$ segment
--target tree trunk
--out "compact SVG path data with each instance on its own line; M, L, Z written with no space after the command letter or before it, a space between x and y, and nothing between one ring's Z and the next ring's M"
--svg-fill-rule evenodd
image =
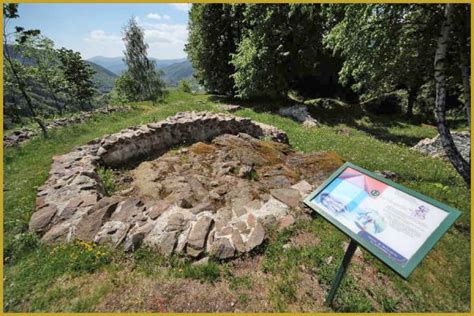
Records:
M25 100L34 120L39 126L45 138L47 138L48 137L48 133L46 127L39 117L38 118L30 97L26 91L25 84L21 78L19 76L7 51L5 48L4 53L5 59L8 63L12 72L13 75L17 83L18 87L22 94ZM5 47L7 47L5 43Z
M470 120L471 122L470 113L470 74L467 53L466 55L465 47L461 47L460 52L460 59L461 61L460 66L463 84L463 90L465 106L467 114L468 126L470 131Z
M12 113L17 123L22 124L23 124L23 122L21 116L18 112L17 109L20 107L18 106L17 108L18 103L17 102L17 98L16 100L15 95L14 90L12 94L11 93L13 105L12 108ZM4 105L5 107L5 102Z
M446 65L445 65L450 34L453 29L453 22L454 8L453 4L446 4L445 11L445 18L441 29L441 33L438 39L434 62L436 89L435 114L438 131L440 135L440 139L444 149L450 161L459 174L463 177L468 187L470 187L470 166L461 155L456 147L449 129L447 125L446 114Z
M456 34L459 39L459 51L460 63L459 65L461 73L463 88L463 93L466 112L469 129L470 130L471 113L470 112L470 67L469 63L470 59L470 42L469 44L470 36L470 8L466 5L456 5L457 12L456 21L459 21L459 24L455 30Z
M418 89L416 88L410 88L408 91L407 109L405 115L407 119L411 119L413 116L413 109L414 103L418 94Z

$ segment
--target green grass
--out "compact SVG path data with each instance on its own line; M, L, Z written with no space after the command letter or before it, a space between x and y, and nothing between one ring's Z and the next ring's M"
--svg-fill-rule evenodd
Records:
M111 169L110 169L103 167L99 167L97 171L98 174L104 185L105 190L107 194L107 195L111 196L110 195L114 194L117 189L116 179L114 174Z
M106 134L113 133L127 127L163 119L180 111L207 110L216 111L217 98L204 95L192 95L173 90L163 103L154 107L147 103L136 104L131 112L106 115L98 114L90 121L70 127L53 131L48 139L37 138L16 149L7 149L4 153L4 303L6 311L91 311L112 288L113 279L85 294L77 287L56 287L63 278L77 280L105 271L112 275L133 267L133 277L159 279L190 278L213 284L225 278L232 290L241 291L251 288L254 280L234 276L229 266L212 262L202 266L193 266L182 258L166 259L146 249L137 251L130 257L118 251L103 249L105 255L100 258L77 243L67 246L52 255L53 249L40 244L35 236L27 233L28 222L34 208L36 189L46 181L53 156L68 152L74 147ZM306 129L290 119L278 116L261 107L255 109L245 108L235 113L286 130L292 147L303 152L322 151L335 151L344 159L371 170L389 170L395 172L400 183L461 210L462 216L430 253L407 281L402 280L371 255L364 253L364 263L376 269L378 275L388 278L391 284L386 287L378 281L372 286L362 285L358 277L363 274L363 266L353 264L338 293L334 306L335 311L470 311L470 195L462 180L449 163L440 160L428 158L410 150L409 146L416 140L433 136L437 133L432 127L406 122L401 119L379 118L361 115L337 120L321 119L321 128ZM348 239L323 220L298 223L296 227L279 234L273 233L270 241L262 251L264 256L262 269L269 277L269 300L275 311L286 311L296 300L303 269L315 274L324 290L328 290L343 254L341 243ZM297 231L309 231L321 240L318 246L298 248L284 246ZM101 175L109 191L115 190L113 176L110 170L102 170ZM238 301L245 302L251 299L248 293L238 292ZM341 116L348 113L339 111L337 115ZM334 258L327 263L329 256Z

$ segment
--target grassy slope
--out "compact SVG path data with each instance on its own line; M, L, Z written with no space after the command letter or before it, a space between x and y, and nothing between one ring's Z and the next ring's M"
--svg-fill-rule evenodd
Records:
M78 244L54 249L38 246L34 237L24 233L34 205L36 187L46 180L52 156L68 152L74 147L104 134L116 132L126 127L162 119L179 111L196 110L216 110L215 103L212 98L172 92L164 103L154 108L147 104L138 105L134 111L127 113L115 113L109 116L99 115L93 120L83 124L55 131L48 140L36 139L18 149L6 150L4 156L4 242L7 261L4 271L4 302L6 310L27 311L85 311L97 309L105 297L113 296L115 292L133 288L140 284L158 280L177 280L195 278L207 282L224 282L236 296L241 306L254 306L248 291L256 281L240 279L232 263L221 265L211 264L198 269L181 260L166 260L144 250L130 257L109 249ZM450 165L442 161L428 158L412 151L402 142L406 138L421 138L433 136L436 132L431 128L412 125L402 122L381 130L376 121L361 116L349 124L345 122L326 124L316 129L305 129L291 120L267 112L244 109L235 113L285 129L295 149L303 151L334 150L345 159L371 170L388 170L398 173L401 183L459 209L464 213L455 228L451 229L415 271L408 282L402 280L365 252L354 263L338 295L334 308L339 311L431 311L465 311L470 309L470 238L469 193ZM348 240L325 222L317 220L298 223L297 228L278 234L272 234L270 243L261 250L264 258L260 268L265 274L264 289L271 310L328 310L300 293L306 271L316 275L321 288L327 290L343 254L341 242ZM302 248L284 247L291 237L302 232L311 233L320 241L318 245L307 245ZM125 309L148 309L151 308L131 301ZM386 138L401 142L390 143L379 140L382 133ZM370 135L374 127L378 128L374 138ZM86 284L87 291L80 290Z

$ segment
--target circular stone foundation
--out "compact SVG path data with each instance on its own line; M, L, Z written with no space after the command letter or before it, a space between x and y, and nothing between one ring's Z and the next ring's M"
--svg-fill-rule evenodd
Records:
M266 228L273 225L283 228L293 224L296 217L303 213L301 200L343 162L335 153L318 153L304 154L292 151L287 144L286 134L276 128L229 115L187 112L179 114L164 121L126 130L94 141L54 160L48 181L38 190L37 209L30 220L30 229L42 235L42 240L49 243L79 239L85 241L112 244L129 252L145 244L165 255L180 253L195 257L210 254L222 259L230 258L252 250L264 241ZM110 167L137 166L128 172L132 178L131 187L108 197L96 169L100 165ZM191 145L177 150L169 149L180 144Z

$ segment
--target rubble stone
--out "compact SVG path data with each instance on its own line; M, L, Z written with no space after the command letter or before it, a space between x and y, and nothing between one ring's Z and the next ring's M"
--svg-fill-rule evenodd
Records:
M163 121L131 128L75 148L67 154L54 157L48 179L38 190L36 203L37 209L30 220L30 230L39 233L45 243L67 242L76 239L91 242L111 244L132 252L143 244L165 255L178 253L197 258L210 254L220 259L227 259L252 250L264 242L269 224L292 225L294 208L299 208L302 195L316 185L311 179L325 178L343 163L335 153L322 153L302 154L291 150L285 133L273 127L226 114L188 112L178 114ZM129 187L108 197L97 171L98 166L119 167L131 163L136 167L127 174ZM170 147L184 143L195 143L176 151L169 151ZM148 161L137 164L144 156ZM274 140L258 140L258 136Z

